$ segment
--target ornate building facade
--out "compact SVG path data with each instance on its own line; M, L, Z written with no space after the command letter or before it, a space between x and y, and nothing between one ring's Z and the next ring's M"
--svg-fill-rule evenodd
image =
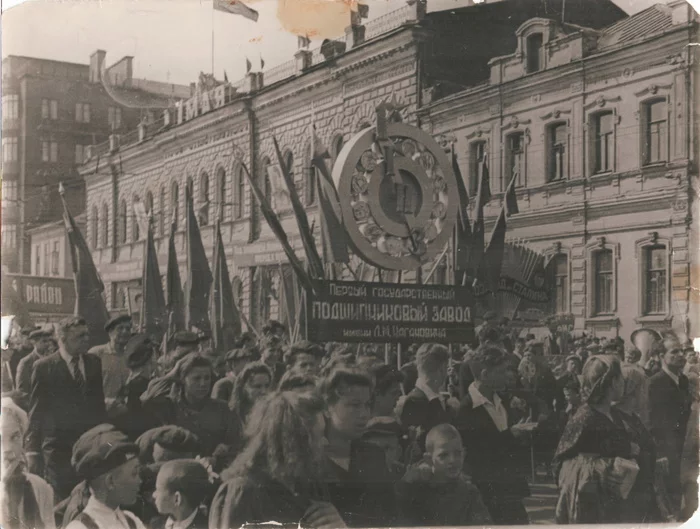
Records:
M299 256L303 254L293 215L284 204L283 185L268 168L276 162L272 138L276 136L313 224L318 212L311 161L313 127L334 158L352 134L373 123L377 104L394 96L403 106L403 121L423 127L437 138L455 137L462 173L474 192L473 176L482 156L488 156L494 197L487 212L491 220L498 210L506 176L518 172L520 212L509 220L509 235L522 238L557 259L557 299L552 310L575 314L577 328L604 334L622 334L641 326L685 326L690 317L690 184L693 173L693 50L686 46L695 28L687 5L673 5L627 18L612 2L601 0L571 1L550 1L545 12L539 0L509 0L426 14L424 2L414 2L385 17L366 23L355 19L342 40L325 42L319 49L300 48L291 61L264 72L250 72L244 80L230 85L202 79L193 98L164 112L159 119L90 149L88 162L79 169L87 185L87 235L107 290L108 305L115 309L126 307L130 293L139 288L144 248L144 227L132 206L141 202L153 215L161 270L164 274L171 219L177 222L176 243L184 275L184 237L185 187L192 189L206 249L213 253L213 221L219 216L234 288L241 307L255 325L269 317L285 319L278 305L280 277L288 277L285 256L258 210L243 172L245 165L271 199ZM449 278L449 267L438 266L437 282ZM403 274L403 281L414 281L415 274Z

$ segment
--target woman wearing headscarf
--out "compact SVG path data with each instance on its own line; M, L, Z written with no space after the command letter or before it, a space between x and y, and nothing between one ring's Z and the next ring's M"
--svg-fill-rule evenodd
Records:
M612 355L597 355L588 360L583 368L582 404L567 424L558 446L554 461L559 490L559 497L556 509L557 523L648 523L659 520L654 491L655 449L653 439L638 417L620 410L613 404L623 396L624 384L619 358Z
M245 366L238 376L235 382L229 403L229 406L237 418L240 422L240 431L244 431L247 419L256 402L258 401L270 392L273 381L273 372L264 362L254 362Z
M324 437L323 401L309 393L281 392L268 396L255 406L245 431L249 440L246 447L227 470L222 473L222 483L211 505L209 527L224 528L240 527L246 524L262 524L273 521L285 527L340 528L346 527L336 508L328 502L321 483Z
M230 410L226 403L210 398L214 379L213 369L209 360L196 353L191 353L178 363L176 373L171 376L172 387L167 397L157 396L145 402L144 406L154 418L157 425L175 425L195 433L199 438L201 445L201 455L210 459L215 471L222 468L232 460L241 443L240 421L234 412Z
M2 478L0 482L0 526L9 529L56 529L53 512L54 492L50 485L41 477L27 472L23 441L28 425L28 415L9 398L3 398L0 413L2 417Z

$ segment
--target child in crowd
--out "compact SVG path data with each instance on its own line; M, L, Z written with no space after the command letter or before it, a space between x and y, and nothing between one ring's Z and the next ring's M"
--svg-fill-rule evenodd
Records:
M486 525L491 524L491 518L477 488L468 481L462 470L464 458L464 450L460 434L451 424L440 424L431 429L426 438L426 451L423 461L408 470L402 481L397 484L397 492L400 514L403 524L417 526L453 526Z
M208 478L208 472L202 464L194 460L183 459L166 462L158 472L153 499L160 515L152 519L150 525L151 529L208 529L208 516L200 507L205 500L210 499L210 493L211 485Z

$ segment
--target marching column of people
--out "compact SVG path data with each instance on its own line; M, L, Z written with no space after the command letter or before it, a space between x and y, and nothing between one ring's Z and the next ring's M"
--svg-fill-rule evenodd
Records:
M697 507L699 366L695 352L669 334L660 341L643 367L640 350L621 341L583 336L566 344L557 340L557 326L550 324L542 342L527 334L516 335L509 321L488 313L474 343L445 345L427 343L404 348L402 366L384 365L384 351L370 345L288 343L285 326L271 320L259 336L244 332L230 352L217 358L204 344L207 339L189 331L175 333L172 352L158 356L156 339L133 332L129 316L118 315L106 324L110 342L90 350L86 322L70 317L53 328L23 328L13 339L11 355L3 355L3 445L1 525L8 528L131 529L219 529L275 521L287 526L316 528L465 525L517 525L530 523L524 501L530 494L528 477L540 464L560 488L555 517L558 523L652 522L687 519Z

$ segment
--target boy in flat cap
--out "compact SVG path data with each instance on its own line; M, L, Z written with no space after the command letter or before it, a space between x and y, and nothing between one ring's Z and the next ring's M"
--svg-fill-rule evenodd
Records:
M20 404L26 411L29 406L29 397L31 390L31 378L34 364L40 359L50 354L54 349L53 333L52 329L39 328L30 333L29 338L34 348L32 352L21 360L17 369L16 386L19 393Z
M139 471L138 448L135 444L129 442L126 436L111 425L102 424L84 433L73 446L72 464L78 476L84 480L89 488L90 498L81 513L67 525L67 529L145 529L144 525L133 513L121 509L121 505L132 505L137 501L141 480Z
M132 323L131 316L127 314L122 314L114 317L107 322L104 327L109 336L109 342L89 349L89 353L99 357L102 363L103 385L107 410L113 406L119 390L125 383L129 375L129 371L126 362L125 347L132 334Z

